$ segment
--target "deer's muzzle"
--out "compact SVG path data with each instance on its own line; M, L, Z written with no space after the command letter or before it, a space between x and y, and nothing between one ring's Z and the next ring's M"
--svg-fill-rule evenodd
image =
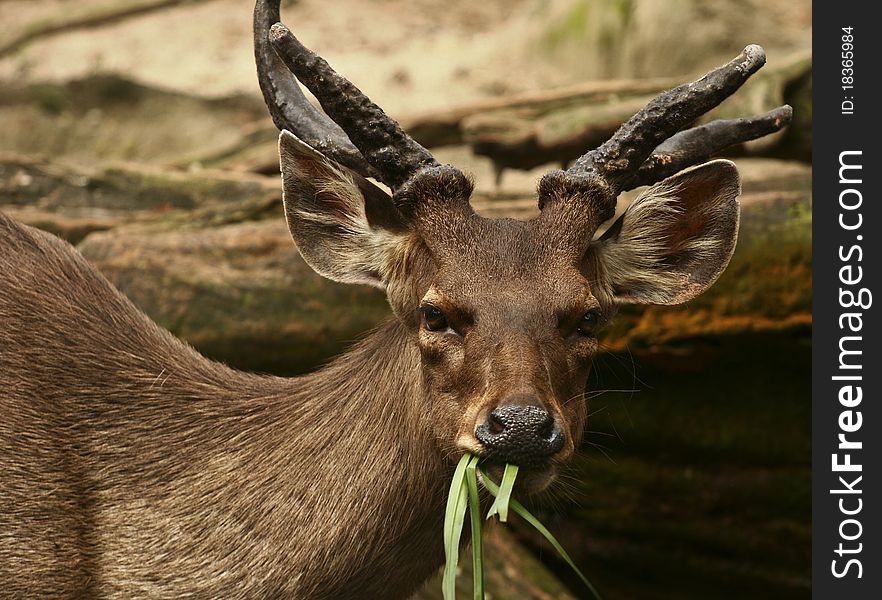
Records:
M475 436L485 449L487 459L522 465L533 465L545 462L563 448L565 440L563 432L553 417L545 410L537 406L506 405L495 409L489 413L485 422L476 428Z

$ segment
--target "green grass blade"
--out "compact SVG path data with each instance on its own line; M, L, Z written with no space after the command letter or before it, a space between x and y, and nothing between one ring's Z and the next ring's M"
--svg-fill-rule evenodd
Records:
M523 518L542 534L581 579L592 594L597 600L601 600L601 597L589 580L580 570L562 546L554 537L548 529L540 522L522 505L517 500L511 499L511 507L513 511Z
M472 459L471 454L465 454L460 460L455 470L451 484L445 513L444 530L445 565L442 582L442 591L444 600L455 600L456 571L459 557L459 546L468 500L468 488L465 476L466 468Z
M465 470L465 479L468 490L471 533L473 571L473 600L484 600L484 581L483 550L480 508L480 498L477 483L476 470L480 457L474 456L469 462Z
M513 488L517 475L519 467L513 464L506 464L502 480L499 487L499 491L487 515L487 519L489 519L496 514L501 522L507 522L510 499Z
M575 564L568 554L547 528L546 528L522 505L516 500L510 499L511 509L525 520L542 534L581 579L592 594L598 600L602 598L587 578ZM485 486L493 497L498 498L501 492L500 487L495 484L489 477L487 473L482 468L481 472L483 481Z
M445 513L444 530L444 540L445 554L449 549L449 543L452 537L453 527L453 517L458 500L464 481L466 467L471 460L471 454L465 454L458 463L453 476L449 490Z

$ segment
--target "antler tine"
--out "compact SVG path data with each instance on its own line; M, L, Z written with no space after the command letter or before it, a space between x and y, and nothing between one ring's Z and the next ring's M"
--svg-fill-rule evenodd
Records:
M640 167L623 189L628 190L658 182L690 166L706 161L718 152L730 146L763 137L780 130L790 123L792 116L792 108L787 104L764 114L750 118L741 118L726 120L716 120L701 126L682 131L667 140L654 150L652 154Z
M287 70L269 42L268 35L271 26L280 20L279 1L258 0L255 5L253 21L253 32L254 48L259 84L273 121L280 130L286 129L294 133L310 146L324 155L364 176L375 176L376 174L339 126L313 106L305 97L293 75Z
M660 144L684 127L719 104L738 89L743 83L765 63L765 52L759 45L748 45L740 55L725 65L712 71L697 81L679 86L660 95L620 127L618 131L604 144L582 156L567 171L567 175L578 178L595 174L605 181L615 195L625 187L644 162Z
M327 62L302 45L282 23L277 23L270 28L270 42L288 69L316 96L325 112L343 129L368 162L377 172L381 180L395 190L400 187L422 168L439 164L427 150L407 135L397 122L389 117L354 85L334 71Z

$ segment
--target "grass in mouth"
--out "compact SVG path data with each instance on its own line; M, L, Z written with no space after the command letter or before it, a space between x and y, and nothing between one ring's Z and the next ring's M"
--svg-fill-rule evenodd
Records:
M495 499L486 518L498 517L501 522L507 522L510 508L543 535L582 580L594 597L600 600L600 596L588 579L578 568L564 549L549 531L521 504L510 496L518 473L518 465L507 464L500 485L493 482L485 471L479 467L480 458L466 453L458 463L451 484L445 513L444 530L445 565L442 583L443 600L455 600L456 571L459 558L459 545L467 510L470 515L470 524L472 537L473 593L474 600L484 600L483 553L479 492L477 481L477 470L481 471L483 485Z

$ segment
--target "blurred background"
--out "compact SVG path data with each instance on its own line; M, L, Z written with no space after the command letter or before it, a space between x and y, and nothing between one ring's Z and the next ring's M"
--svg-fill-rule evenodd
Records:
M440 159L475 174L475 206L483 214L528 217L534 214L537 177L597 145L656 93L726 62L750 42L765 46L768 65L710 117L756 114L786 102L795 107L794 123L783 133L732 150L744 183L741 237L731 265L711 291L682 307L623 310L605 336L590 386L588 435L579 456L554 489L531 505L607 599L808 598L810 591L809 363L811 318L811 2L805 0L375 0L290 0L283 3L283 18L297 35L401 122ZM262 103L252 63L251 0L0 0L0 211L69 239L148 315L208 355L245 369L287 374L311 371L390 314L381 294L371 289L335 285L314 275L298 256L282 220L275 130ZM493 598L583 598L588 594L542 540L518 523L490 532L488 585ZM431 581L418 597L440 599L440 584Z

